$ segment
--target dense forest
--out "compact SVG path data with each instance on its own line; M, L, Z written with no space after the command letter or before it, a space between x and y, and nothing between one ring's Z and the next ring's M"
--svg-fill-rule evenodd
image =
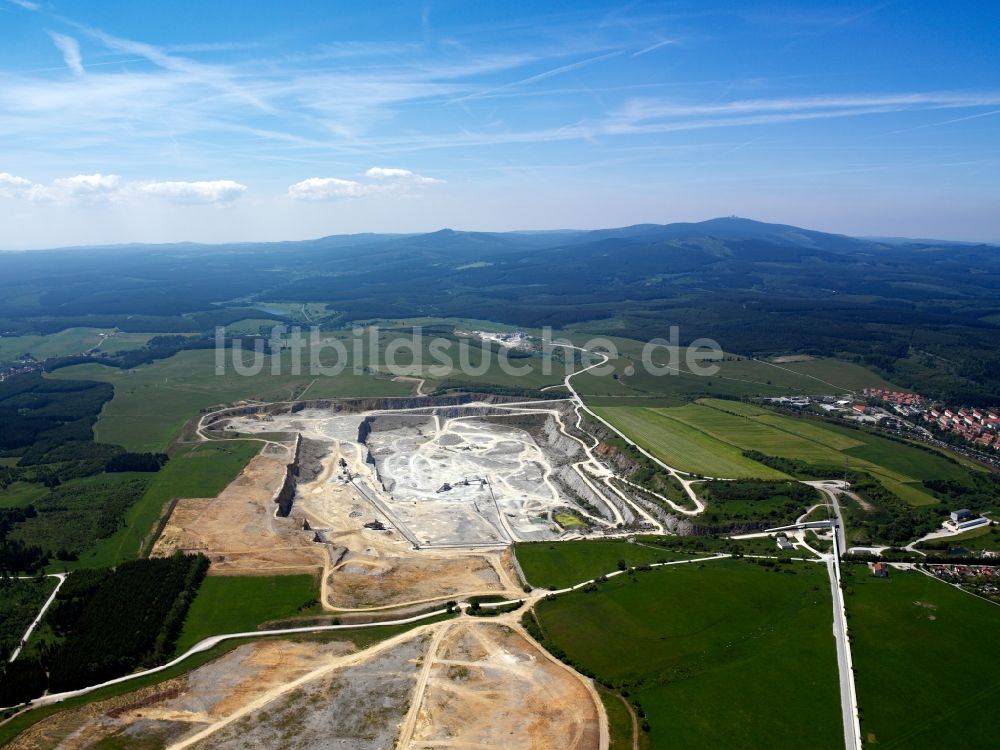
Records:
M114 569L90 569L73 572L67 578L45 620L59 641L54 645L44 645L14 662L3 666L0 672L0 705L12 705L38 696L46 688L55 693L100 682L166 661L178 636L189 606L207 572L209 561L203 556L178 555L168 558L128 561Z

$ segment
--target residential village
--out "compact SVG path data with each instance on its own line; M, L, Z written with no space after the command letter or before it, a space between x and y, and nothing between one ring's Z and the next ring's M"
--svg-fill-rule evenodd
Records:
M874 388L866 388L859 393L853 393L766 398L762 401L775 406L802 411L810 410L857 424L877 428L952 450L959 454L988 465L1000 468L1000 409L984 409L969 407L953 407L942 404L915 393Z
M951 407L942 404L929 402L917 394L879 389L864 389L863 394L868 401L887 404L896 412L907 418L918 418L933 429L959 437L982 448L1000 450L1000 415L997 411L970 407ZM867 410L873 407L861 407Z

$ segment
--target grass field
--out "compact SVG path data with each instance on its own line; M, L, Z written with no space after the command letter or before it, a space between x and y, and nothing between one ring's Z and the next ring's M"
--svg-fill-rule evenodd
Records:
M125 514L123 527L110 537L99 541L92 551L80 556L80 561L73 563L60 563L50 566L54 571L67 568L112 566L124 561L137 557L144 542L150 541L149 536L157 523L165 507L172 499L214 497L234 479L253 456L259 452L261 444L257 442L225 441L227 442L203 443L181 447L164 467L152 477L149 487L141 498Z
M611 362L618 377L583 374L573 382L589 403L606 406L616 405L623 398L648 399L670 399L676 404L688 402L699 396L773 396L857 390L867 387L895 388L873 372L855 364L833 359L820 359L780 365L726 355L718 363L718 373L709 377L694 374L684 361L683 352L671 360L666 349L657 349L649 360L656 366L674 365L677 369L658 374L648 373L643 364L641 342L615 337L609 338L619 351L619 358ZM585 343L588 337L580 334L570 336L579 346Z
M1000 552L1000 527L995 524L975 528L954 536L923 543L916 546L921 549L963 549L975 552L987 551Z
M0 337L0 363L14 360L24 354L31 354L36 360L43 360L50 357L64 356L85 352L101 343L100 333L109 334L113 333L112 329L84 328L70 328L53 334ZM101 348L106 351L113 352L121 350L141 348L154 334L132 333L120 333L107 339Z
M35 483L21 482L16 482L4 489L0 490L0 508L25 507L48 494L48 489L43 485Z
M630 694L645 710L653 747L688 748L842 748L835 646L830 629L831 607L826 569L819 564L803 563L766 569L748 561L719 561L701 564L673 566L609 580L594 593L576 592L537 604L537 617L548 640L574 661L613 685L628 683Z
M618 562L623 559L630 567L665 560L687 559L689 555L682 553L619 541L584 541L517 543L514 547L515 554L528 581L532 586L551 589L566 588L619 569Z
M288 575L284 576L250 576L246 577L210 576L205 578L191 606L175 648L175 653L180 654L206 637L228 633L253 631L263 623L322 611L318 606L319 589L316 577L308 575Z
M209 407L243 399L286 400L295 398L312 384L308 392L308 397L407 395L412 392L412 384L398 383L364 374L355 375L349 369L338 376L310 376L307 368L302 375L292 375L290 363L282 371L288 374L271 375L268 363L259 375L241 376L229 366L223 375L215 375L215 353L208 350L182 351L172 357L130 370L122 370L97 364L85 364L58 370L49 377L109 382L115 386L115 397L106 405L95 426L95 437L100 442L122 445L133 451L161 451L167 448L187 421Z
M595 407L594 412L615 426L655 456L669 465L684 471L708 476L730 478L740 477L755 478L787 478L783 474L744 457L740 448L725 443L686 423L669 416L673 409L656 409L641 407Z
M745 450L755 450L767 455L804 461L815 466L844 466L848 461L852 468L870 473L911 505L932 505L938 501L920 485L923 479L961 479L967 471L963 466L938 453L846 427L787 416L756 407L725 400L702 399L696 403L674 408L598 407L594 410L663 461L684 471L726 478L772 478L786 476L742 455Z
M997 743L995 707L1000 696L1000 640L996 636L1000 626L1000 608L918 572L892 571L888 579L873 578L865 566L848 566L846 597L863 734L866 747L884 749L927 750L995 747Z
M634 723L628 707L622 697L598 684L595 686L603 704L608 718L609 734L610 743L609 750L633 750L633 741ZM644 732L639 734L641 742L640 748L645 748L649 746L648 737Z

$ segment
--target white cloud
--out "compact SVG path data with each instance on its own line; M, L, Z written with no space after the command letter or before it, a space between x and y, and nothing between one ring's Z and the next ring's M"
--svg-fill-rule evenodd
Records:
M394 168L372 167L365 172L366 176L370 178L381 180L396 180L405 181L417 184L438 184L444 181L434 178L421 176L409 170L398 168Z
M134 201L149 197L161 198L175 203L190 205L225 203L233 201L248 189L245 185L231 180L195 181L125 182L117 175L96 173L57 178L47 185L35 183L28 179L3 172L0 176L0 197L63 205L76 204L90 205L110 201Z
M9 3L31 11L36 11L40 10L40 4L33 2L29 0L8 0Z
M314 201L330 200L339 198L358 197L371 193L376 186L363 184L355 181L337 178L322 178L314 177L303 180L292 185L287 189L290 197L297 200Z
M9 198L30 198L32 194L37 188L41 187L24 178L16 176L6 172L0 172L0 197Z
M297 200L318 201L360 197L377 194L403 194L414 188L427 185L444 183L442 180L423 176L406 169L396 168L372 167L365 172L366 177L377 182L364 183L353 180L331 177L324 178L316 177L306 179L289 186L288 193L290 197Z
M69 177L55 179L48 185L36 183L28 179L3 172L0 176L0 197L33 201L65 204L70 203L90 203L103 201L113 197L119 191L120 179L117 175L89 174L81 174Z
M58 178L54 180L49 191L58 197L63 196L72 198L97 199L108 197L118 189L121 181L120 177L116 175L106 175L99 173L92 174L81 174L65 178Z
M56 46L62 54L66 64L75 75L82 75L84 72L79 44L75 38L66 35L54 32L48 32Z
M159 197L181 204L209 204L230 202L241 196L247 189L246 185L230 180L216 180L212 181L177 181L151 182L138 185L136 189L142 193Z

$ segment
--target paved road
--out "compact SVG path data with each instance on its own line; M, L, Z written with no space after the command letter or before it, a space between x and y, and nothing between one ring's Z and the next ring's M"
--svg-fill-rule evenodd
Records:
M835 539L834 554L825 556L830 580L833 605L833 631L836 643L838 662L843 728L846 750L861 750L862 745L855 683L853 669L853 662L847 627L846 612L840 580L839 548Z
M837 519L838 525L836 532L838 555L847 550L846 532L842 515L837 496L837 492L842 490L844 483L839 481L810 481L805 483L823 492L829 499Z

